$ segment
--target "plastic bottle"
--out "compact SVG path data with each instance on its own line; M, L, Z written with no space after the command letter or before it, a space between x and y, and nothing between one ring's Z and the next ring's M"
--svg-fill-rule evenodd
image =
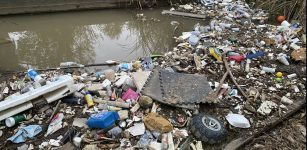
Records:
M259 52L247 54L246 57L248 59L252 59L257 57L261 57L265 55L266 54L262 51L257 51Z
M34 70L33 69L29 69L27 72L27 74L30 78L36 82L39 82L42 86L45 85L46 85L46 81Z
M133 64L131 63L122 63L118 65L118 69L116 70L125 71L132 71L133 69Z
M26 115L24 114L20 115L18 115L11 117L7 118L5 121L6 126L8 127L12 127L18 123L22 121L26 120Z
M63 99L62 98L62 102L75 105L84 105L84 100L80 98L76 97L67 97Z
M218 60L216 61L222 61L221 55L220 57L216 52L214 48L209 48L210 54L216 59Z
M34 88L31 84L27 84L24 88L21 89L20 94L23 94L32 90L34 90Z
M90 107L94 106L94 101L93 103L92 95L87 91L85 96L84 97L85 101L86 100L88 107Z
M112 93L112 89L110 85L109 84L106 88L107 90L107 94L110 98L111 97L113 92Z

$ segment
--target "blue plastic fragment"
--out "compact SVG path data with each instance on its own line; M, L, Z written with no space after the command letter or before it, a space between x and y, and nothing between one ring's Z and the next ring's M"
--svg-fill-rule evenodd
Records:
M258 57L262 57L266 54L262 51L259 51L255 53L251 53L246 55L246 59L252 59Z

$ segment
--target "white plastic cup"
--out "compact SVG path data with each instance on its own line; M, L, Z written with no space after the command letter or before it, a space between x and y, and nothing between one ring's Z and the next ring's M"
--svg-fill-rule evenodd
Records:
M277 60L278 60L285 65L289 65L289 63L287 59L284 54L281 54L277 56Z
M287 105L293 104L293 101L290 99L284 96L281 98L281 102L284 104L288 104Z
M291 25L288 21L284 20L281 24L281 26L283 26L290 27Z
M82 138L80 137L74 137L73 140L73 142L76 147L80 147L81 146Z
M297 76L298 75L294 73L292 74L287 75L288 78L291 79Z
M290 46L292 49L297 50L301 48L301 47L294 43L291 43Z
M275 73L276 69L275 68L263 67L262 66L262 70L267 73Z

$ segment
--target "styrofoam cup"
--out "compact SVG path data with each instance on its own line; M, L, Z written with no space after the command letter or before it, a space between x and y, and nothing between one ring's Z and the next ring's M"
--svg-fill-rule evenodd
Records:
M78 147L82 146L81 145L82 138L80 137L74 137L73 140L74 145Z
M280 55L277 57L277 61L278 60L285 65L289 65L289 63L287 59L284 55Z

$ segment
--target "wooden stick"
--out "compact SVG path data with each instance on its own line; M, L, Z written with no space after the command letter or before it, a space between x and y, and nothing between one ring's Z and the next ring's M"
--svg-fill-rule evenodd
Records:
M187 17L201 19L206 19L207 17L206 15L202 15L190 13L188 13L176 11L163 10L162 13L163 15L167 14L169 15L173 15Z
M222 85L224 82L229 73L230 72L226 71L223 76L219 83L219 85L217 89L215 90L217 91L213 91L209 93L206 97L207 100L211 102L218 102L218 97L217 97L220 90L222 86Z
M228 61L226 59L225 52L223 55L223 59L226 69L230 76L233 82L236 86L240 92L244 97L246 99L248 99L248 97L245 93L241 88L237 82L236 81L234 77L228 64Z
M61 100L58 100L58 102L52 114L48 120L47 119L46 123L49 124L53 117L56 113L61 103Z
M56 70L67 69L71 69L82 68L87 67L102 66L112 66L120 64L116 62L114 63L106 63L90 64L82 66L78 66L64 67L53 68L41 69L34 69L37 71L51 71ZM7 71L2 74L14 73L18 73L27 72L25 71Z

